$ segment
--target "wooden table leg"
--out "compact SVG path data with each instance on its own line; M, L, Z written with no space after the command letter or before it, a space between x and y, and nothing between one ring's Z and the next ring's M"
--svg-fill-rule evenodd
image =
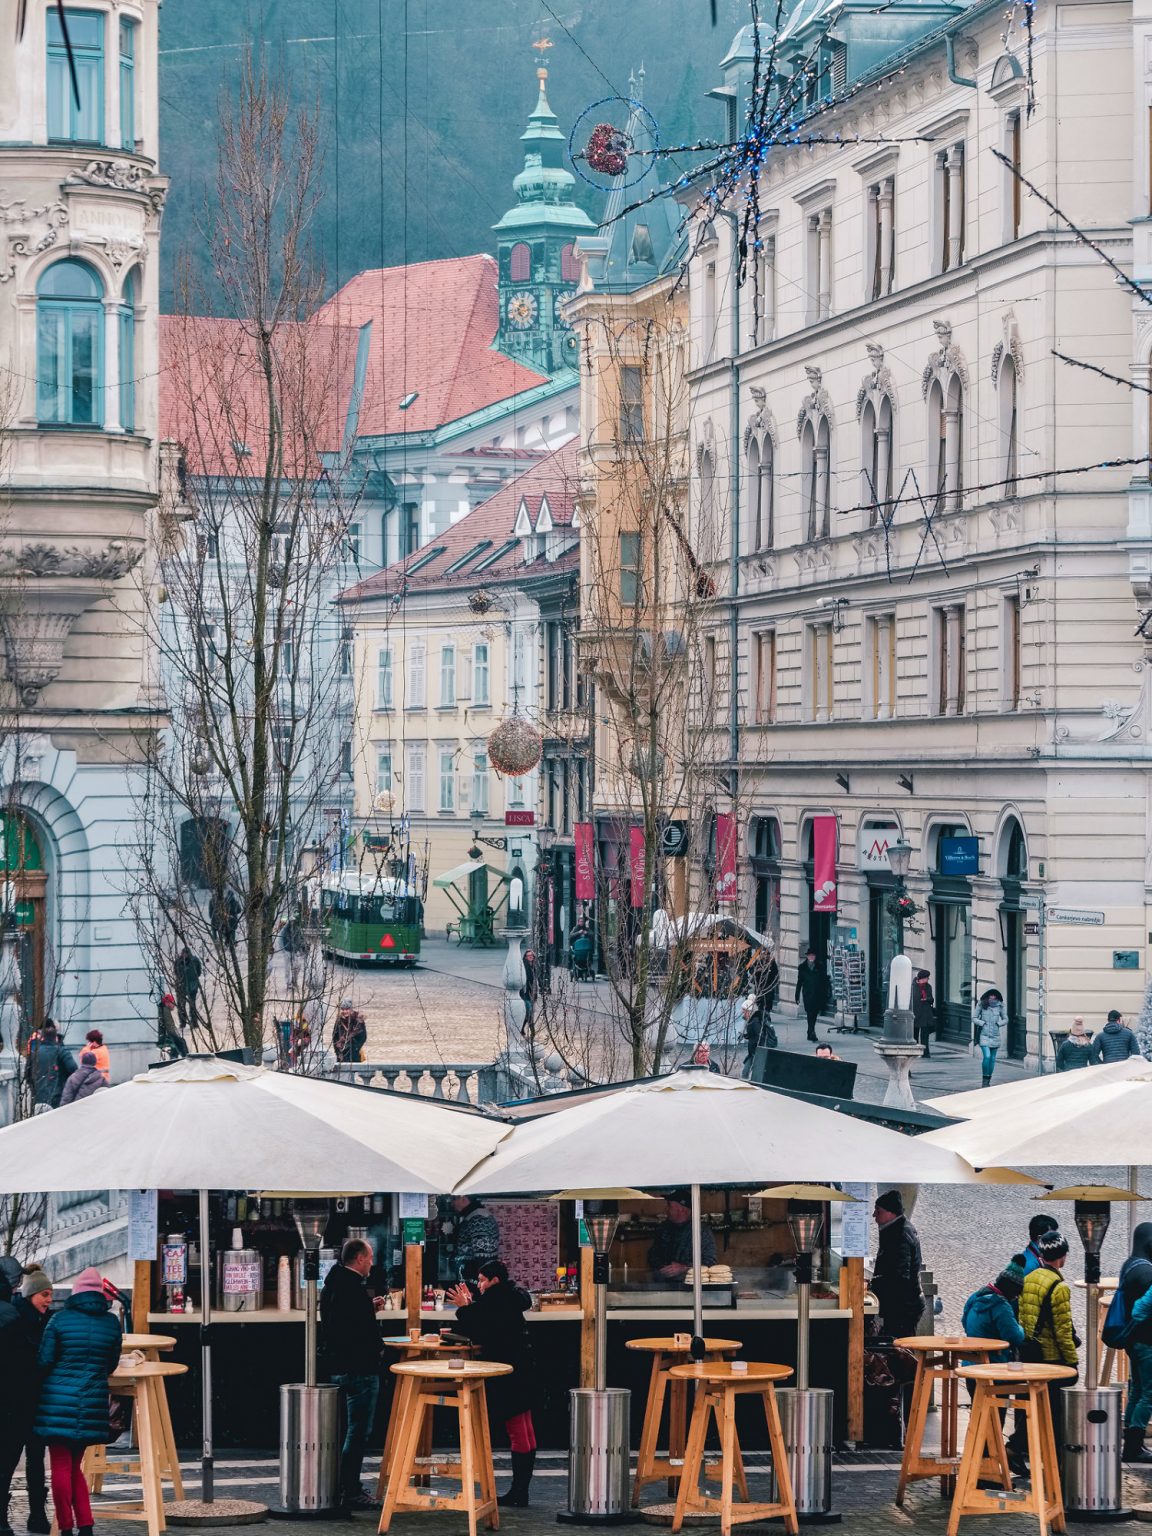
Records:
M769 1442L774 1464L778 1493L778 1501L784 1508L784 1524L789 1536L798 1536L798 1521L787 1453L774 1388L769 1384L764 1396Z
M722 1397L720 1425L721 1477L720 1508L720 1518L721 1536L730 1536L732 1523L735 1424L734 1420L735 1406L735 1393L723 1392Z
M954 1371L946 1364L934 1374L941 1384L940 1422L941 1460L954 1461L957 1453L958 1415L957 1391L959 1383ZM948 1497L955 1490L955 1471L944 1473L940 1479L940 1497Z
M389 1470L396 1453L398 1440L403 1424L411 1389L411 1378L406 1376L394 1377L395 1387L381 1459L377 1485L377 1497L382 1499L387 1485Z
M683 1460L686 1445L688 1416L687 1409L689 1386L688 1382L672 1379L669 1385L669 1418L668 1457L669 1461ZM673 1474L668 1481L668 1493L674 1495L678 1487L678 1480Z
M911 1414L905 1433L905 1440L895 1499L897 1505L902 1507L911 1472L918 1457L926 1420L927 1394L930 1384L923 1355L918 1355L914 1382Z
M424 1406L423 1399L419 1391L414 1390L406 1395L403 1420L398 1430L394 1464L388 1479L387 1489L378 1527L380 1534L388 1531L401 1494L414 1471Z
M489 1529L499 1529L499 1510L495 1485L485 1384L482 1379L477 1385L473 1395L474 1410L476 1419L476 1439L478 1462L481 1475L481 1489L483 1502L490 1506L486 1515L486 1524Z
M656 1454L665 1387L662 1365L662 1354L656 1353L653 1357L639 1448L631 1503L634 1508L639 1505L642 1490L651 1477ZM671 1493L671 1480L668 1488Z
M990 1409L994 1412L996 1405L986 1384L982 1381L977 1383L967 1434L948 1521L947 1536L958 1536L960 1518L979 1479L987 1433L987 1416Z
M696 1396L685 1449L684 1460L677 1496L672 1528L674 1535L681 1530L690 1500L695 1503L701 1469L709 1415L709 1400L706 1388L702 1385Z
M136 1410L140 1465L142 1505L149 1536L158 1536L164 1528L158 1477L157 1454L152 1408L151 1380L143 1380L139 1384L136 1394Z
M159 1378L155 1383L157 1400L156 1405L160 1443L162 1447L162 1470L167 1471L175 1500L183 1500L185 1496L168 1403L165 1379Z

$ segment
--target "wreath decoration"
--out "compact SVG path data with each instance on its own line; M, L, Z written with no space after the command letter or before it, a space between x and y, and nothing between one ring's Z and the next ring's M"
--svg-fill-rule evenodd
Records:
M651 112L641 101L630 97L603 97L586 107L576 120L568 138L568 154L574 171L590 185L603 190L609 181L631 187L649 173L659 152L659 127ZM638 150L635 132L638 123L643 130L643 149ZM614 124L605 114L613 114L618 120Z
M902 922L905 928L915 933L920 931L918 920L921 914L921 908L910 895L893 892L887 898L886 907L888 915L892 918Z
M609 123L599 123L593 128L585 150L585 159L590 168L606 176L618 176L625 170L628 162L628 151L631 146L627 135Z

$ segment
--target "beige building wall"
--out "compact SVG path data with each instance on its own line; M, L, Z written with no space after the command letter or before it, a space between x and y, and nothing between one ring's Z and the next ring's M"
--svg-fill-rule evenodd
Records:
M952 1038L969 1038L971 1006L987 986L1014 987L1014 1051L1038 1055L1042 1030L1139 1006L1148 963L1149 736L1146 644L1133 633L1149 595L1148 468L1107 462L1148 453L1147 398L1054 358L1053 348L1125 378L1133 371L1132 298L1097 256L1015 183L991 151L1019 143L1021 169L1122 267L1132 261L1131 219L1147 216L1148 82L1137 47L1138 101L1128 85L1135 38L1127 4L1050 4L1036 10L1034 111L1029 115L1022 39L1005 55L1002 14L989 10L963 26L955 67L975 88L949 79L943 42L909 58L899 74L821 117L821 132L902 142L774 153L761 185L771 325L751 316L752 290L733 291L730 224L718 218L709 260L690 264L694 454L711 444L716 480L736 525L740 646L733 670L744 786L754 801L742 849L742 887L749 912L770 886L786 988L801 946L824 933L811 911L804 867L811 816L835 813L840 823L839 920L881 966L882 877L857 868L868 824L888 823L915 847L909 890L924 912L906 947L948 994ZM979 837L979 870L966 889L944 887L936 867L941 827ZM773 528L756 548L747 453L751 441L772 455ZM891 198L894 255L890 290L873 297L874 186ZM963 249L947 250L941 216L953 147L962 163ZM875 463L871 420L890 413L891 488L874 498L864 471ZM970 935L970 959L931 932L959 908ZM1146 383L1152 331L1138 314L1137 370ZM1019 881L1007 862L1014 822L1027 846ZM811 219L826 212L826 238L814 255ZM774 823L777 851L754 847L765 822ZM1101 926L1072 925L1067 912L1103 913ZM1113 951L1136 951L1136 968L1115 968ZM758 675L762 655L775 654L769 684ZM825 429L827 460L812 451Z

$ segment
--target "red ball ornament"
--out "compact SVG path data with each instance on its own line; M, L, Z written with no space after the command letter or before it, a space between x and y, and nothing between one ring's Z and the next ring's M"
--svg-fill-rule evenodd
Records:
M489 735L487 747L489 760L497 771L509 777L516 778L527 774L539 763L542 753L542 739L539 732L522 716L514 715L502 721Z
M627 153L629 142L627 135L609 123L599 123L593 130L589 138L585 153L585 158L590 168L606 176L617 176L627 168Z

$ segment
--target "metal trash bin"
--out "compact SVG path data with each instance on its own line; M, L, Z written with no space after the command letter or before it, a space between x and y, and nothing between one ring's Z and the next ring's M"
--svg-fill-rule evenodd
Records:
M630 1459L629 1436L631 1391L618 1388L593 1389L579 1388L570 1390L570 1439L568 1509L559 1513L558 1520L581 1524L606 1524L629 1523L635 1518L629 1507L630 1487Z
M840 1516L831 1514L834 1394L831 1390L783 1388L776 1391L797 1514L800 1519L838 1520ZM774 1466L771 1480L773 1500L777 1497L777 1479Z
M1121 1455L1123 1432L1123 1389L1119 1387L1090 1388L1070 1387L1062 1391L1064 1431L1062 1482L1066 1511L1090 1518L1123 1518L1128 1513L1122 1509Z
M340 1390L336 1385L309 1386L301 1384L284 1384L280 1390L280 1466L278 1515L298 1518L330 1513L339 1503L339 1471L341 1440Z

